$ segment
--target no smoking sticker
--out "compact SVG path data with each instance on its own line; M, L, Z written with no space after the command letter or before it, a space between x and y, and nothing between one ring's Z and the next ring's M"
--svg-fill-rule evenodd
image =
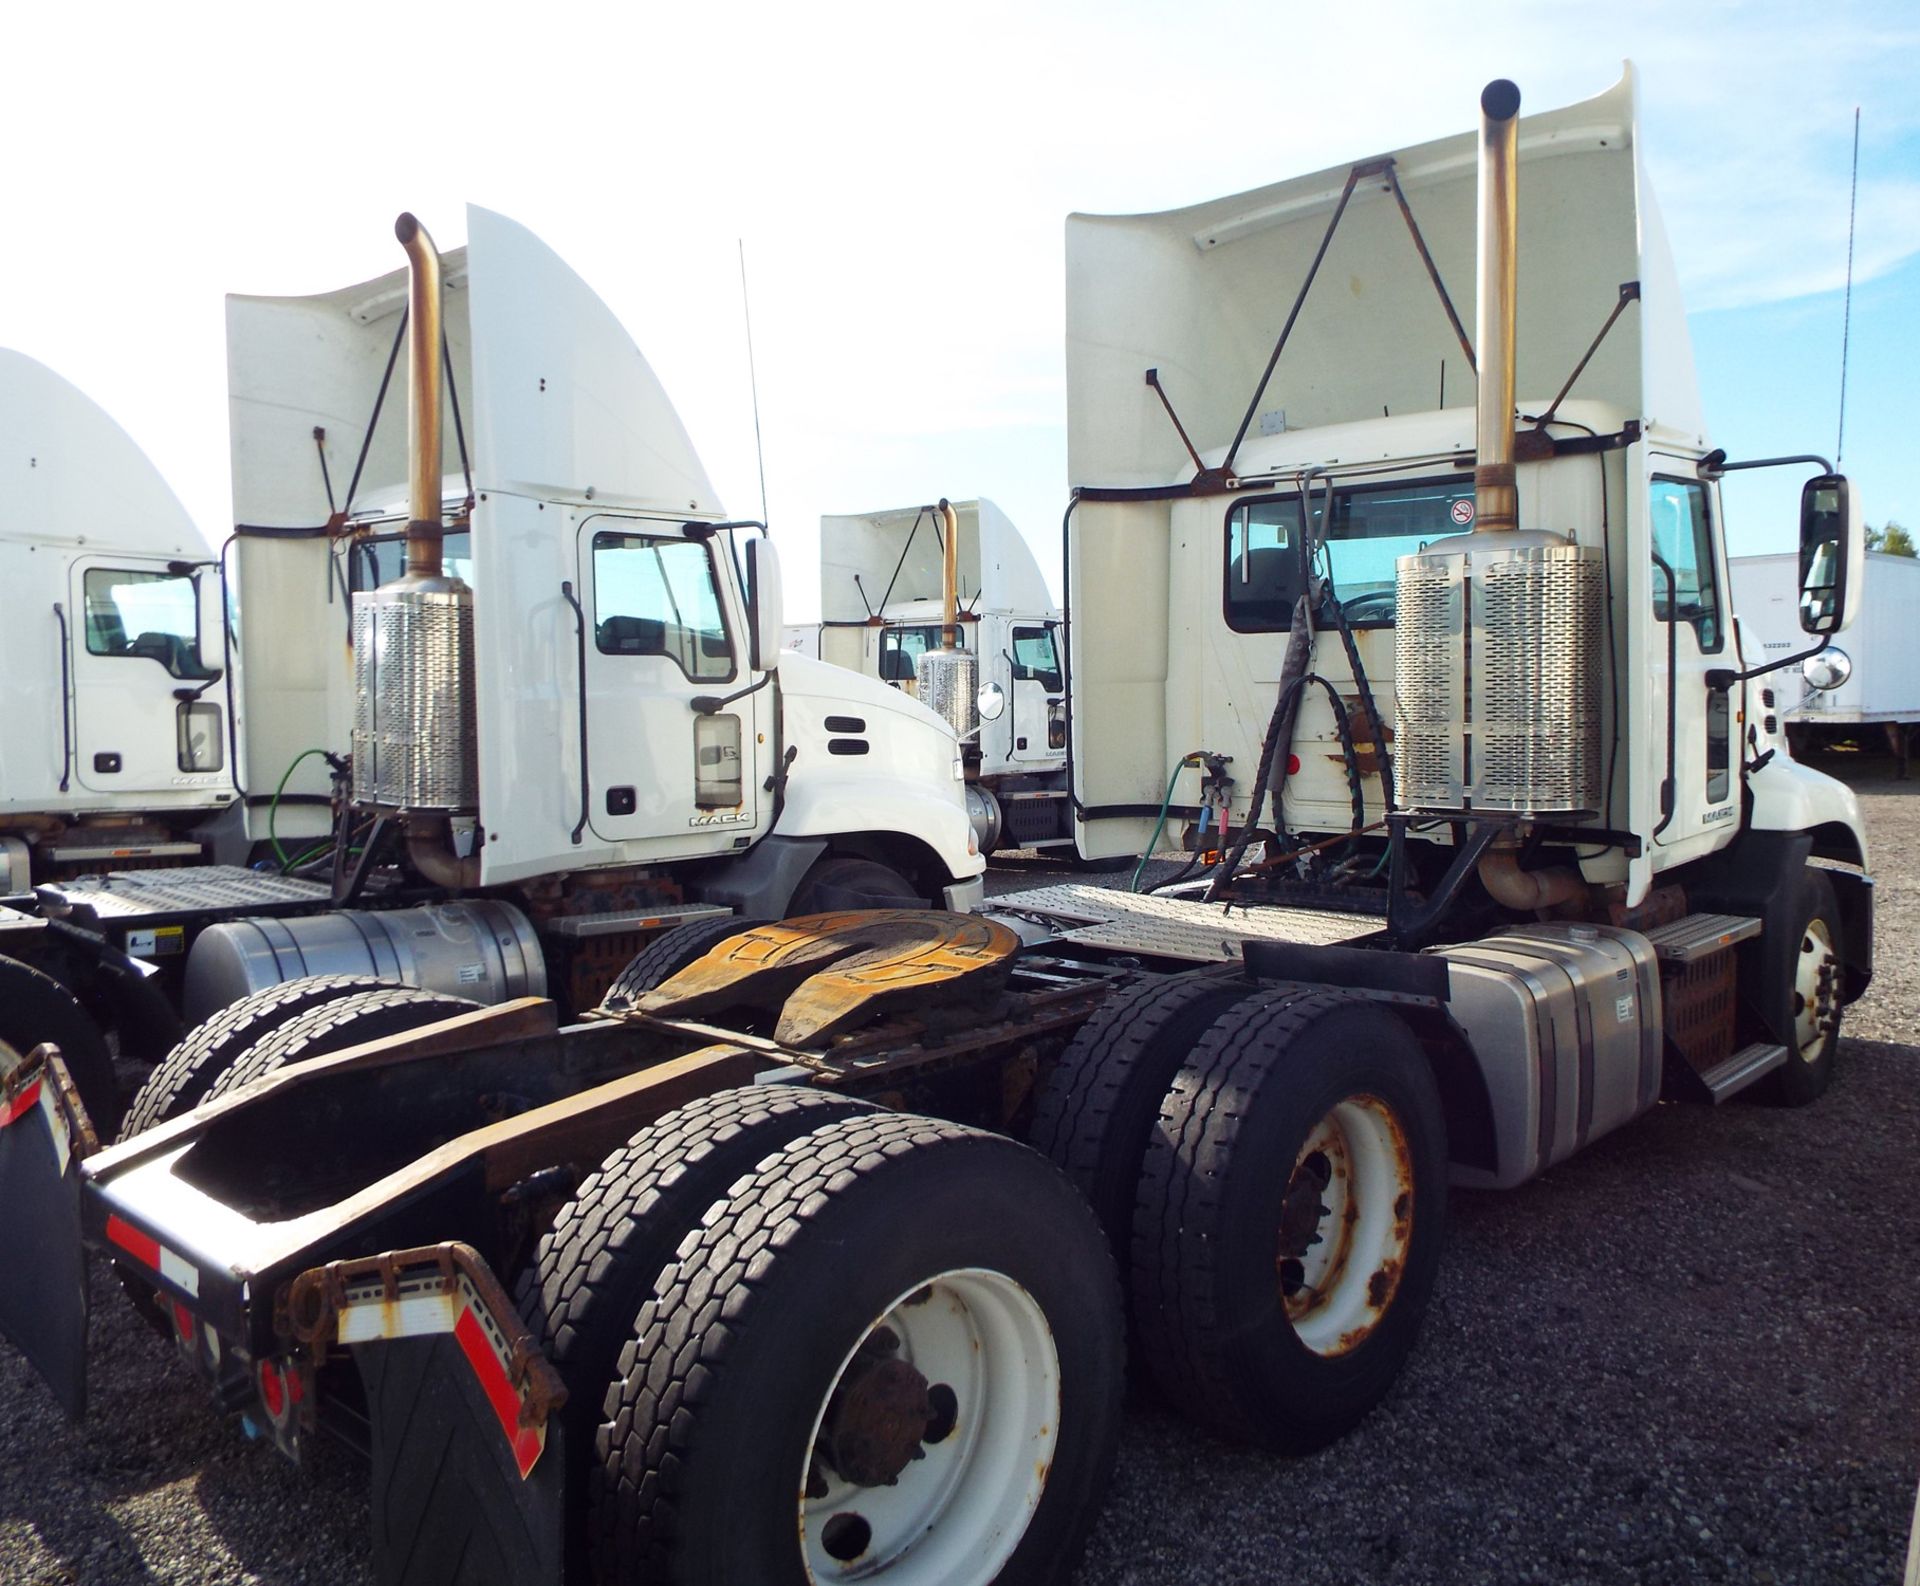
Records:
M1450 508L1450 517L1456 525L1465 525L1471 523L1475 516L1475 504L1472 498L1463 498L1453 502Z

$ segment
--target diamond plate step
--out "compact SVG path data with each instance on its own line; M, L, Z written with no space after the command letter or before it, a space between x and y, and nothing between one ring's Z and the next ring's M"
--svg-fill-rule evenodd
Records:
M1764 1042L1755 1042L1743 1048L1721 1063L1702 1073L1700 1077L1716 1104L1725 1101L1786 1062L1791 1054L1787 1046Z
M1330 946L1370 935L1379 928L1377 920L1364 916L1280 907L1248 909L1160 895L1138 894L1087 883L1065 883L998 896L987 903L986 912L1007 909L1050 916L1064 927L1059 934L1065 941L1197 962L1217 962L1240 959L1242 940L1257 939Z
M1670 924L1654 928L1645 933L1662 964L1687 965L1759 934L1763 924L1760 919L1735 915L1699 913L1686 916Z

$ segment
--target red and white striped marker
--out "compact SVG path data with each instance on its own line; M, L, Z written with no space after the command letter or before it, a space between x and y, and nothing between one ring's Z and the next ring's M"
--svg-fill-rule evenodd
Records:
M156 1239L134 1228L115 1214L110 1214L106 1226L106 1238L150 1270L155 1272L188 1294L197 1298L199 1294L199 1272L193 1264L163 1245Z
M337 1338L342 1345L451 1333L474 1373L510 1445L520 1477L527 1478L547 1443L545 1422L532 1427L521 1423L522 1399L508 1372L511 1353L508 1339L466 1276L456 1272L453 1289L446 1288L438 1270L399 1281L396 1297L389 1301L384 1283L378 1277L350 1286L336 1317Z

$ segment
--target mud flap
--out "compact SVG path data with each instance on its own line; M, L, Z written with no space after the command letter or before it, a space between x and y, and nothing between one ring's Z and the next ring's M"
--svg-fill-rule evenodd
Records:
M558 1586L562 1579L564 1440L551 1436L523 1479L514 1444L503 1431L501 1415L455 1334L437 1334L354 1346L353 1350L365 1387L372 1432L372 1511L375 1575L382 1586Z
M92 1129L63 1063L49 1046L39 1048L0 1085L0 1330L43 1376L67 1414L77 1420L85 1414L88 1317L87 1263L81 1228L81 1160L93 1149Z

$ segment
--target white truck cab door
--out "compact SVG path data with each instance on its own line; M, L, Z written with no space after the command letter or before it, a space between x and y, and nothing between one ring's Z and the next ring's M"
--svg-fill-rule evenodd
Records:
M586 813L593 835L610 842L657 841L659 858L695 857L745 845L763 824L761 783L772 759L761 739L773 737L772 687L748 693L709 713L695 710L694 701L738 694L757 680L748 670L748 639L726 536L691 534L681 522L594 512L578 525L577 549L584 630L588 783Z
M219 667L203 657L220 657L219 637L200 634L201 601L194 577L158 559L112 555L77 559L70 571L68 638L75 779L82 788L102 795L138 795L220 785L225 768L225 700Z
M1046 621L1021 622L1016 619L1009 628L1009 653L1011 660L1012 696L1009 723L1010 760L1016 764L1062 760L1065 742L1055 747L1049 740L1049 726L1054 706L1064 698L1065 678L1059 654L1059 624Z
M1741 708L1738 688L1711 686L1710 673L1739 671L1714 487L1699 478L1694 460L1662 454L1650 454L1644 499L1653 558L1651 649L1646 661L1660 681L1653 693L1654 719L1647 724L1652 778L1657 786L1667 777L1667 690L1672 689L1672 807L1670 817L1656 810L1657 846L1703 853L1723 845L1738 830L1741 724L1736 718ZM1674 666L1668 671L1669 637Z

